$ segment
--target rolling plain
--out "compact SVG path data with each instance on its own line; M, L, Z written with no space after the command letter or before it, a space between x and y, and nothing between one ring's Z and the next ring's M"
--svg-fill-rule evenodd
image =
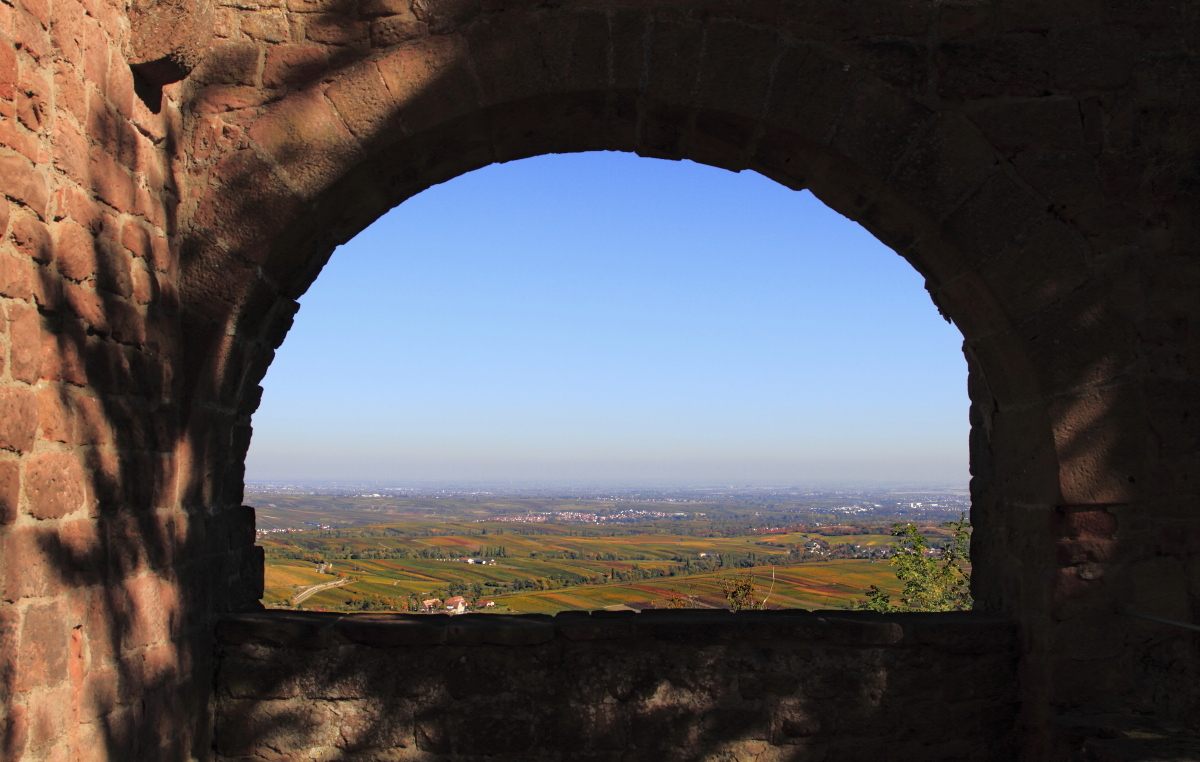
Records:
M895 595L901 589L885 557L893 541L886 522L872 521L839 522L835 515L810 514L804 522L786 511L716 504L679 506L588 500L477 500L367 496L302 496L271 494L247 496L258 514L259 540L267 556L264 604L269 607L356 611L417 611L424 600L461 595L482 610L511 613L542 613L622 607L637 609L675 607L728 608L725 589L749 578L755 586L755 602L768 608L851 608L871 584ZM932 521L923 530L936 542L942 533Z

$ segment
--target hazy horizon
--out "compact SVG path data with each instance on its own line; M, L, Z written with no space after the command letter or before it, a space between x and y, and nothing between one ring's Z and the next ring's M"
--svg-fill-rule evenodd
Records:
M568 481L602 483L967 483L967 402L961 335L938 315L915 269L856 224L831 211L807 192L793 192L749 171L737 175L705 166L606 153L540 157L482 169L428 190L399 206L335 253L309 293L266 378L247 466L249 481L300 479L400 481Z

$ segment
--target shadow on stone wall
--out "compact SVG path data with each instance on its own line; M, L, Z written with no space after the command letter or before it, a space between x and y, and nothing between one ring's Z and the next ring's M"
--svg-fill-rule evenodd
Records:
M222 759L318 758L322 759L703 760L1012 760L1017 742L1016 626L973 613L885 617L864 613L662 611L570 613L553 616L344 615L268 612L227 617L218 628L217 749Z

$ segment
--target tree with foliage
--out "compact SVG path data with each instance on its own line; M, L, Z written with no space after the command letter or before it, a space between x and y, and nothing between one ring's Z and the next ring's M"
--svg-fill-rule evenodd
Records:
M749 571L738 577L719 577L719 583L732 612L750 609L765 609L774 586L774 571L772 567L772 581L771 588L760 601L757 596L761 589L754 581L753 573Z
M931 552L926 539L912 522L894 524L890 533L899 540L894 547L894 554L890 562L895 569L897 579L905 584L900 605L892 604L890 595L883 592L874 584L865 593L866 598L858 601L857 608L878 611L882 613L902 611L941 611L970 610L974 604L970 591L970 572L964 567L970 563L970 524L964 513L957 522L947 522L941 526L952 530L952 537L937 556Z

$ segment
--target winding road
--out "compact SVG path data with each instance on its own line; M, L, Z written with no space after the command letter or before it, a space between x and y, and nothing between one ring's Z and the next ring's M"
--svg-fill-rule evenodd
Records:
M292 605L297 605L309 597L316 593L329 588L341 586L349 582L350 578L341 578L331 582L314 585L303 588L295 595L291 601Z

